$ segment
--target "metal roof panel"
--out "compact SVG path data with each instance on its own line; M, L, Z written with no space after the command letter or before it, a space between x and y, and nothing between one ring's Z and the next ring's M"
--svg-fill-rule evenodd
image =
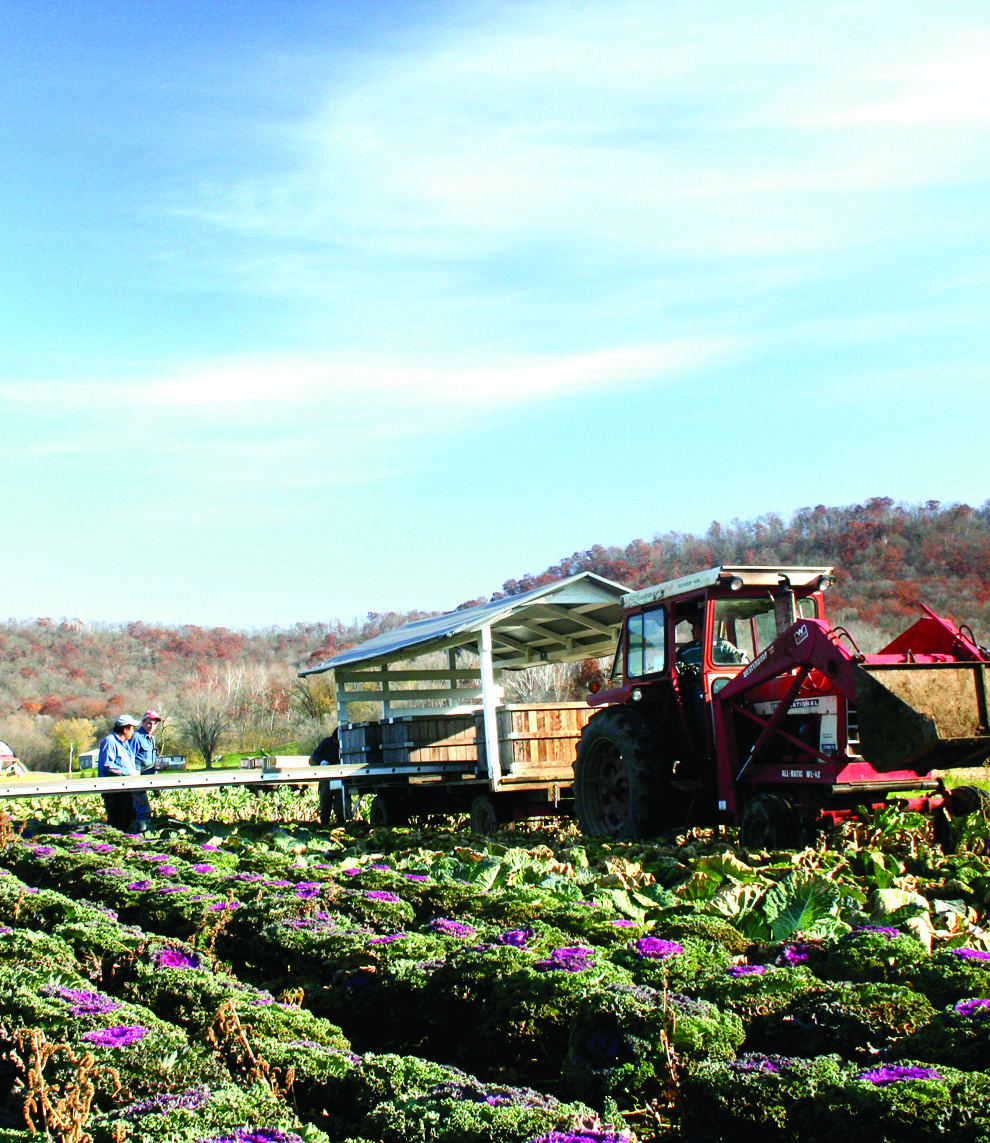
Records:
M603 653L598 650L608 639L614 646L614 634L608 635L601 628L617 629L621 615L620 600L627 588L588 571L520 594L406 624L367 641L299 673L301 677L349 666L372 666L423 655L430 652L475 641L485 625L493 628L496 666L518 658L528 647L539 660L545 654L548 661L570 661ZM565 615L545 615L547 605L567 611ZM514 642L515 648L499 640L500 634ZM587 624L581 618L587 612ZM555 652L554 645L564 649Z

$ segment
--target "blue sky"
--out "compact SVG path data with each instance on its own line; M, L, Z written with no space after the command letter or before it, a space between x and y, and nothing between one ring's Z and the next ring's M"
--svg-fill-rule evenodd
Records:
M983 504L988 496L990 26L983 5L892 0L780 5L756 0L465 2L124 3L23 0L6 8L0 52L0 275L0 414L4 449L4 614L258 626L412 608L447 609L582 548L818 503L848 504L874 495Z

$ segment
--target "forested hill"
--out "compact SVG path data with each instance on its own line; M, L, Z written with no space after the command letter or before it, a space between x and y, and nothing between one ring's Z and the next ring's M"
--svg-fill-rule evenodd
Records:
M138 621L119 626L49 618L10 620L0 627L0 736L34 764L68 751L63 740L76 725L87 724L73 740L79 750L89 734L105 733L106 720L124 710L140 713L148 706L169 711L177 728L197 711L220 705L243 746L262 747L319 735L334 707L323 675L306 687L296 677L297 670L425 613L371 613L364 620L348 623L340 620L250 631L156 626ZM856 506L801 508L787 522L774 514L728 524L713 523L702 536L670 532L620 548L598 546L578 552L542 572L506 581L498 595L513 594L587 569L635 589L723 563L835 565L838 582L828 595L831 621L867 630L864 649L875 649L881 638L909 626L923 602L957 621L971 624L980 642L990 642L990 500L978 509L961 504L902 505L885 498L874 498Z
M836 622L858 621L890 632L917 617L921 602L959 622L968 622L983 638L990 634L990 500L977 509L964 504L941 505L935 500L922 505L895 504L891 499L878 497L854 506L801 508L787 521L772 513L748 521L732 520L728 526L714 521L702 536L669 532L648 541L636 540L623 548L598 546L575 554L543 572L507 581L502 590L511 595L586 569L637 589L720 564L836 566L837 583L829 594L829 615Z

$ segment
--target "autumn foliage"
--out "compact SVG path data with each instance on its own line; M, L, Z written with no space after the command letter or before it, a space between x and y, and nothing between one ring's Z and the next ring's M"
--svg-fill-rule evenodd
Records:
M296 672L427 613L417 612L370 612L362 622L326 621L243 631L193 626L163 627L138 621L117 625L47 617L8 621L0 626L0 736L34 765L59 757L57 727L88 720L100 737L119 712L141 713L150 706L172 715L172 733L177 735L182 715L220 701L230 718L232 748L261 749L320 736L332 714L332 694L313 693L299 683ZM976 509L964 504L903 505L879 496L853 506L799 508L788 521L771 512L747 521L715 522L701 535L667 532L620 547L596 546L573 554L541 572L507 580L493 598L517 593L587 570L635 589L719 564L835 565L838 582L829 594L828 609L832 622L864 626L888 637L912 623L922 602L958 622L970 624L981 643L990 639L990 501ZM583 667L591 682L595 664Z

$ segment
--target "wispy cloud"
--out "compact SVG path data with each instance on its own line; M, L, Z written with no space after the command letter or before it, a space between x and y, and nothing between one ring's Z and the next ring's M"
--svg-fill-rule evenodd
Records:
M296 326L315 344L333 345L340 366L286 365L281 382L292 392L421 392L451 401L511 399L522 388L541 398L581 385L585 360L622 378L627 355L678 344L770 344L818 326L834 342L850 314L833 283L862 281L912 247L935 242L959 224L950 211L933 214L919 202L934 188L967 187L990 175L984 135L990 112L990 36L959 11L908 0L794 6L621 0L606 7L552 0L491 10L476 27L445 31L408 53L368 58L327 81L323 103L292 123L281 123L282 159L228 181L190 188L174 210L184 226L223 236L216 259L192 270L237 289L294 301ZM266 380L237 371L247 405L262 399ZM810 303L817 289L833 295L830 305L796 313L796 290ZM207 377L201 392L222 391L225 380ZM533 368L518 363L530 353L540 359ZM446 356L461 364L445 372Z
M8 410L32 414L50 428L67 419L76 424L80 416L95 423L110 422L124 425L150 414L157 424L172 422L183 425L190 438L220 428L226 436L231 428L263 418L266 431L284 432L287 425L305 426L308 417L334 414L347 420L350 438L365 420L368 432L392 437L418 434L426 430L439 434L454 423L480 420L537 402L589 392L601 385L663 384L685 371L716 360L729 346L688 339L552 356L504 354L490 363L382 355L276 354L202 361L170 372L79 382L34 380L0 385L0 401Z

